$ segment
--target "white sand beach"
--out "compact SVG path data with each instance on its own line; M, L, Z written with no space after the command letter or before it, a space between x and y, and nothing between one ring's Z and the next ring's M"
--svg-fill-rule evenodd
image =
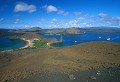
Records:
M22 38L22 40L26 41L26 45L21 48L22 49L26 48L33 45L33 43L29 40L24 39L26 38Z

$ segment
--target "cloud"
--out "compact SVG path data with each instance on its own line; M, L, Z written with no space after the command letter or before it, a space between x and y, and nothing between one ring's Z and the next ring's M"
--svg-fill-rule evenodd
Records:
M77 18L77 20L84 20L86 18L82 17L78 17L80 18Z
M45 5L41 7L46 10L48 13L55 12L58 14L60 14L66 16L70 13L63 10L58 9L58 8L52 5Z
M103 13L99 13L98 16L103 17L109 16L107 14Z
M0 22L4 20L4 18L0 18Z
M46 5L41 8L44 8L46 10L47 10L48 13L55 12L59 11L58 10L55 6L51 5Z
M108 18L105 18L101 20L108 25L113 26L120 26L120 19L116 17L112 17Z
M116 26L120 27L120 17L114 17L104 13L99 13L98 15L98 19L97 17L93 19L96 19L96 22L100 22L98 23L101 24L101 26Z
M73 12L74 15L79 16L83 13L80 12Z
M66 16L70 13L68 12L66 12L62 15Z
M63 10L58 10L59 11L56 13L61 14L65 16L66 16L70 13Z
M53 18L52 21L54 22L59 21L57 19Z
M70 27L79 27L80 26L79 22L80 21L75 19L73 20L72 20L67 23L69 26Z
M80 21L75 19L71 20L63 20L65 21L53 18L50 22L50 23L49 27L56 28L63 28L76 27L80 27L80 24L77 22Z
M88 14L80 12L73 12L74 15L77 16L84 18L85 18L89 15Z
M15 6L14 11L17 12L22 12L26 11L30 13L37 11L36 10L36 6L34 5L29 5L26 3L22 2L18 2Z
M59 9L58 14L63 14L65 11L64 10L60 10Z
M14 24L18 24L20 20L21 19L15 19Z

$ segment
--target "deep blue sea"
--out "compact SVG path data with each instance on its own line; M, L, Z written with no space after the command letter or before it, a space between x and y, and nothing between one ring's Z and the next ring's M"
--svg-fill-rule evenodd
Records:
M76 34L66 35L62 35L63 41L61 44L54 44L54 46L60 47L65 46L69 46L82 43L94 41L101 41L116 42L120 42L120 33L106 33L102 32L104 33L94 32L87 32L83 34ZM0 50L6 50L17 49L24 46L26 43L25 41L17 39L13 40L11 40L10 41L9 36L3 36L1 37L0 38ZM48 34L39 34L42 36L49 38L57 38L55 39L59 40L61 35L59 34L54 35Z
M110 33L112 32L107 33L103 32L87 32L83 34L76 34L66 35L62 35L63 41L61 44L55 44L53 45L58 47L65 46L69 46L82 43L94 41L101 41L116 42L120 42L120 33L115 32L117 33ZM42 36L49 38L57 38L55 39L59 40L61 35L59 34L54 35L48 34L39 34Z
M26 42L22 40L18 39L13 40L9 39L9 36L4 36L0 37L0 51L3 50L8 50L17 49L21 47L25 46Z

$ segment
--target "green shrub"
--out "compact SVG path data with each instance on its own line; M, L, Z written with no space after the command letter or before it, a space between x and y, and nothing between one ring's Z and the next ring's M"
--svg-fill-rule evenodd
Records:
M32 45L36 48L46 48L47 46L47 42L36 40L33 41L34 44Z

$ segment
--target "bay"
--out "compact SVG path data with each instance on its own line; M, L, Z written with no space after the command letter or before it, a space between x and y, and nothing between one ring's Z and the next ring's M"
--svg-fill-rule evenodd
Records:
M26 42L22 40L18 39L9 39L9 36L3 36L1 37L0 38L0 50L11 50L20 48L26 45Z
M40 34L41 36L49 38L57 38L55 39L59 40L61 35L63 39L63 42L59 44L55 44L53 45L57 47L66 46L70 46L82 43L96 41L100 41L115 42L120 42L120 33L116 32L107 32L109 33L103 32L85 32L87 33L79 34L68 34L64 35L56 34Z

